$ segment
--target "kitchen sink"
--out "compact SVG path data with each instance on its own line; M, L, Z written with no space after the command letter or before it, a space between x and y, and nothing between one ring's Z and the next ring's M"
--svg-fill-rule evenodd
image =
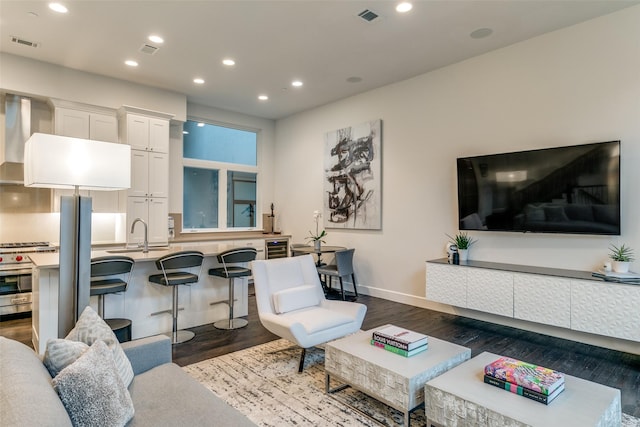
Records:
M105 252L110 253L139 253L143 252L143 248L126 248L122 249L118 249L108 250ZM170 247L151 247L147 250L150 252L161 251L166 251L170 249Z

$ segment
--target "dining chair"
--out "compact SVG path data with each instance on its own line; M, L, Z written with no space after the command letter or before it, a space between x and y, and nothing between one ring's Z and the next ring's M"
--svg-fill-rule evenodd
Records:
M325 277L325 285L328 291L332 288L332 281L334 277L339 278L341 298L346 301L343 278L348 278L350 277L355 297L356 299L358 297L355 274L353 267L353 258L355 250L356 249L352 248L335 252L335 263L322 265L317 268L318 275Z

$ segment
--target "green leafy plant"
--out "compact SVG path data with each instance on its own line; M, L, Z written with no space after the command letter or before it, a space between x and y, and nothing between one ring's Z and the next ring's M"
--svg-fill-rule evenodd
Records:
M466 233L460 232L454 236L446 235L450 238L450 242L455 245L459 249L465 250L470 248L472 244L474 244L477 240L473 238Z
M316 210L313 215L316 226L315 234L313 234L310 230L309 232L310 236L305 240L316 242L317 241L323 242L321 243L326 243L323 239L327 234L326 230L319 231L319 222L322 215L321 215L320 211Z
M609 258L614 261L623 262L630 262L634 260L633 253L633 249L623 244L619 247L612 244L609 248L610 250Z

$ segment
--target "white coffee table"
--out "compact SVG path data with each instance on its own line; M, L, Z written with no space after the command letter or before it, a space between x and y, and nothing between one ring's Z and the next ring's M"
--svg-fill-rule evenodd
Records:
M385 326L381 326L372 330L360 332L326 344L325 351L326 393L333 393L350 386L404 413L404 425L409 426L409 413L424 402L424 383L469 359L471 354L471 349L428 336L428 348L425 352L406 358L370 344L373 331ZM332 378L341 382L341 386L332 388L330 383Z
M484 367L502 356L485 352L428 382L425 386L425 413L429 427L495 425L515 427L534 426L615 426L619 427L621 423L621 399L620 390L570 376L565 374L565 389L550 403L546 405L506 391L483 382Z

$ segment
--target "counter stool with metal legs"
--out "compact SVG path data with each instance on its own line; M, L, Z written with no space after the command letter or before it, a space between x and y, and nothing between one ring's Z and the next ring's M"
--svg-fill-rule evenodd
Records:
M172 332L170 336L173 344L183 343L192 339L195 335L192 331L178 330L177 326L178 306L178 286L185 285L198 282L204 256L202 252L196 251L181 251L168 254L160 258L156 262L157 269L162 271L162 274L157 274L149 276L149 281L156 284L173 287L172 320ZM194 268L199 267L198 275L188 271L178 271L182 269Z
M239 318L234 319L234 278L248 277L252 274L250 269L245 267L231 264L246 263L255 260L257 253L257 249L250 247L244 247L228 250L223 252L218 255L217 259L222 264L222 268L217 268L209 269L209 275L225 278L229 280L229 318L215 322L214 327L228 330L242 328L248 324L247 320Z
M132 258L124 256L106 256L91 259L90 276L91 276L90 293L91 296L98 296L98 313L111 328L120 342L131 341L131 320L122 318L118 318L104 319L104 313L105 297L107 294L118 293L126 291L133 267L134 261ZM125 280L120 277L112 277L126 275Z

